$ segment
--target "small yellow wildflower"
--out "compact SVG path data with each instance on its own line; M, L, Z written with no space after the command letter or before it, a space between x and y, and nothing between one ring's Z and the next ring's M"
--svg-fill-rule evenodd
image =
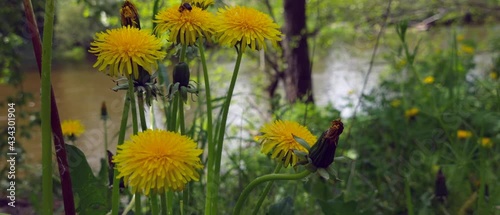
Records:
M395 108L399 107L402 103L403 102L399 99L395 99L391 101L390 104L391 106Z
M430 84L434 83L435 80L433 76L428 76L424 78L423 83L426 84Z
M232 47L238 43L241 43L241 51L245 51L245 49L248 45L251 49L258 50L262 48L266 49L266 45L265 40L269 40L276 48L277 44L277 41L281 41L281 32L279 31L279 27L268 15L254 9L240 6L220 8L217 15L217 20L215 24L215 27L220 44Z
M294 166L297 162L299 158L295 155L294 150L296 150L308 153L308 150L295 140L294 136L298 137L306 141L312 147L318 139L305 127L296 122L276 120L277 121L264 125L260 130L263 136L258 136L256 140L261 141L262 148L261 152L265 154L271 154L271 158L283 162L284 167L290 165Z
M121 28L109 30L96 34L95 41L91 43L90 53L94 53L97 57L97 60L93 67L98 67L99 72L100 71L108 70L108 74L112 76L124 75L129 77L132 73L137 80L140 66L142 66L145 70L151 74L158 69L157 60L163 59L166 53L161 51L162 42L149 32L134 27L126 26Z
M118 146L118 151L116 156L114 156L113 161L120 173L117 177L117 179L124 177L124 184L132 188L132 193L139 192L149 195L151 190L160 193L170 190L177 191L183 190L186 184L191 180L198 181L199 177L198 169L203 169L199 156L204 151L197 148L197 144L191 138L173 132L161 130L147 130L131 137L131 139L127 141L122 145Z
M61 123L61 127L63 135L64 136L74 140L74 138L78 137L82 134L84 133L85 129L80 120L65 120Z
M457 42L461 42L465 39L464 35L460 34L461 35L457 35L456 40Z
M157 25L155 31L160 33L169 32L169 41L178 44L193 45L200 36L209 39L214 32L213 27L214 26L215 18L213 14L198 7L194 7L190 10L179 11L179 5L176 5L165 10L156 15L154 21Z
M402 59L400 60L396 63L396 67L397 69L401 69L405 67L407 63L406 59Z
M495 80L498 79L498 73L496 72L491 72L489 75L491 79Z
M480 142L482 147L487 148L491 148L493 147L493 143L491 139L492 138L488 138L484 137L482 138L481 138Z
M438 172L441 168L439 165L433 164L431 168L432 175L433 174L437 174Z
M414 117L418 114L420 110L418 108L412 107L414 108L411 108L405 111L405 116L406 118L410 118Z
M457 137L460 139L466 139L471 137L472 136L472 132L467 130L458 130L457 133Z
M468 45L463 44L463 45L460 46L460 52L466 54L470 55L474 53L475 49L472 47Z

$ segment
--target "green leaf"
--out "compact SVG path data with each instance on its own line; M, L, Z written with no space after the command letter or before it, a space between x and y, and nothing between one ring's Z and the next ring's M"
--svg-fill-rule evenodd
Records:
M78 214L83 215L90 214L88 215L97 214L106 214L110 209L108 194L108 187L95 177L89 165L83 152L76 147L71 145L65 145L68 158L69 169L72 180L73 192L77 195L75 199L79 199L79 203L77 209Z
M101 167L98 174L98 179L104 184L109 183L108 172L109 172L108 163L107 159L103 158L101 160L100 158Z
M292 134L293 138L302 146L308 150L310 150L310 145L303 139Z
M289 196L287 196L276 203L270 206L268 214L277 215L290 215L294 214L294 210L293 199Z

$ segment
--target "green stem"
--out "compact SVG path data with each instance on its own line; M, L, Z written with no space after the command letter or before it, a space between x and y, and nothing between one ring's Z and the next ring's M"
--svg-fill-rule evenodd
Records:
M107 119L103 119L104 135L104 141L105 155L107 155L108 145L108 136L107 123Z
M125 99L124 106L122 113L122 117L121 121L119 134L118 141L118 146L123 144L125 137L126 130L127 126L128 116L130 108L130 101L128 98L129 96L127 95L127 99ZM118 215L119 209L119 189L120 179L116 178L119 174L118 170L115 167L114 171L113 178L112 203L112 215Z
M150 196L151 204L151 211L152 215L157 215L159 214L158 201L158 197L156 193L157 192L151 191L151 198Z
M182 194L182 200L180 202L180 211L181 215L184 214L184 204L188 205L189 193L189 186L186 186L186 187Z
M45 6L44 30L43 35L42 58L41 99L42 103L41 108L42 134L42 202L42 214L53 214L53 199L52 160L52 141L51 134L52 136L51 121L51 70L52 48L54 13L54 0L47 0Z
M147 126L145 116L144 99L144 97L142 93L139 93L137 94L138 100L139 114L140 118L142 131L146 131L147 130Z
M205 88L206 105L207 117L207 129L208 155L207 168L208 172L207 175L207 193L205 203L205 214L208 214L211 210L211 200L215 191L212 181L213 181L213 175L214 155L215 147L213 139L212 125L212 110L211 95L209 78L207 66L205 57L204 52L203 42L200 38L198 47L200 54L201 61L203 69Z
M160 199L161 203L161 209L162 207L161 214L162 215L167 215L167 199L166 194L164 191L161 195Z
M180 131L181 135L185 135L186 132L185 127L184 110L184 106L183 108L184 103L181 95L178 93L176 97L178 101L179 108L178 113L178 119L180 126ZM189 190L187 187L186 190L183 191L183 199L181 202L181 206L183 201L187 203L187 202L189 195ZM183 210L184 207L182 207L180 208L180 212L182 215L184 211Z
M134 197L135 203L135 214L140 215L142 214L141 200L141 196L139 192L137 191L135 194L135 199Z
M152 16L152 20L155 20L155 17L158 12L159 4L159 0L155 0L154 3ZM152 25L153 33L154 31L156 36L157 34L155 29L157 24L158 23L153 22L152 23L153 27Z
M179 62L185 62L186 56L187 44L183 44L181 50L180 58Z
M132 119L133 135L137 135L138 131L137 112L135 99L134 88L132 77L128 77L129 83L128 95L129 95L130 102L132 106L131 108L132 112ZM135 210L136 214L140 215L142 214L141 203L141 196L139 192L135 192Z
M167 194L167 211L168 215L173 215L173 211L174 199L174 195L172 191L168 191Z
M269 181L280 180L296 180L301 179L311 174L312 173L307 170L301 171L303 172L292 174L271 174L262 176L255 179L248 185L247 185L238 199L238 200L234 209L233 214L236 215L240 214L243 204L252 190L258 185L265 182Z
M178 113L178 120L180 125L180 129L181 135L185 135L186 131L185 130L184 110L183 104L184 104L183 100L182 99L182 95L181 97L179 93L178 96L176 96L178 100L178 104L179 108Z
M107 119L103 119L104 135L104 149L105 147L104 154L104 159L107 161L108 154L107 153L108 148L107 123ZM105 165L100 168L104 170L104 177L106 180L109 176L108 175L108 171L109 167L108 166L108 162L104 162L105 163L102 163Z
M269 181L271 182L268 182L265 188L261 194L259 198L258 202L254 209L252 214L255 215L258 213L259 209L260 208L262 204L269 192L272 186L274 181ZM282 162L278 163L273 173L277 174L280 170L282 167Z
M130 99L132 116L132 121L133 135L135 135L138 133L138 129L137 114L135 98L134 91L134 86L133 82L132 77L128 77L128 82L129 86L128 91L128 99Z
M171 102L172 108L170 114L170 119L168 129L170 131L176 132L177 130L177 126L176 128L177 123L176 119L177 117L178 103L177 105L178 100L177 97L179 96L178 93L174 96L173 102L172 100Z
M223 110L221 122L219 129L219 133L216 141L217 145L216 147L217 151L215 157L214 176L213 181L216 187L215 187L214 191L219 188L220 180L220 167L222 150L225 131L226 125L230 104L238 74L243 54L240 47L238 54L233 74L228 91L225 101L222 108ZM213 214L217 214L217 208L218 192L214 192L214 197L210 200L212 200L211 213Z
M131 211L133 206L134 206L135 201L130 201L124 209L122 213L123 214L127 214ZM133 195L132 198L135 198L135 195Z

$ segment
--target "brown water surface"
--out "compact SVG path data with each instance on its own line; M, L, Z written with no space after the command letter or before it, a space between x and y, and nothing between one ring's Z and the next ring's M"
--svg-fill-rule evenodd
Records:
M110 118L108 121L108 138L110 143L109 147L114 153L116 142L116 134L119 129L119 124L123 105L124 91L115 92L110 89L115 86L112 78L102 73L98 72L89 64L67 65L54 65L51 79L56 98L61 120L70 120L68 119L80 120L85 127L85 133L74 142L86 155L91 165L94 169L99 167L99 159L104 156L104 135L103 122L100 118L100 108L102 102L106 102L107 107ZM40 78L36 67L22 69L24 79L22 87L16 89L7 85L0 85L0 100L4 101L6 97L12 95L21 88L25 91L32 93L34 97L34 101L24 110L16 109L16 111L36 111L40 110ZM32 139L21 139L18 141L26 151L25 157L28 164L38 164L41 159L41 132L39 126L30 131ZM5 113L0 113L0 119L1 123L6 123Z

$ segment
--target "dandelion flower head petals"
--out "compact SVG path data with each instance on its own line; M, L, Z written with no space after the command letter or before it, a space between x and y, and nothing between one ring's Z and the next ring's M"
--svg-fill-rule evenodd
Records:
M218 16L215 26L220 44L232 47L239 42L241 42L243 52L248 45L255 50L260 50L262 47L266 49L265 39L269 40L274 46L277 46L277 41L281 41L281 32L279 31L279 27L268 15L254 9L240 6L233 7L228 7L219 9Z
M96 36L95 41L91 43L91 48L89 52L94 53L97 57L97 61L94 65L100 72L108 68L108 74L112 76L124 75L128 77L129 75L133 74L135 78L138 78L138 66L142 66L147 71L151 74L158 68L157 60L164 59L165 53L161 51L162 44L161 40L157 38L148 31L139 29L134 27L127 26L121 28L108 30L105 32L97 33Z
M417 108L413 107L414 108L411 108L405 111L405 117L408 118L414 117L421 111Z
M498 77L498 73L494 72L490 72L489 76L491 77L489 78L496 80Z
M400 106L402 102L400 99L395 99L391 101L390 104L392 107L396 108Z
M435 80L433 76L428 76L424 78L423 83L426 84L430 84L434 83Z
M83 125L82 124L79 120L65 120L61 123L61 127L63 135L67 137L78 137L82 134L83 134L85 130Z
M203 10L197 7L193 7L192 10L185 10L181 12L179 10L180 5L176 5L165 10L156 15L154 22L158 24L155 29L156 32L169 32L169 41L178 44L178 43L183 44L191 45L195 43L197 38L203 36L209 39L214 32L213 28L215 16L209 12Z
M197 170L203 168L199 156L203 151L197 148L196 143L188 137L173 132L161 130L148 130L133 136L122 145L118 146L118 150L117 154L113 159L119 172L118 178L124 177L125 185L132 187L132 193L138 191L148 195L151 189L161 193L168 190L179 191L183 190L185 185L191 180L198 181L200 176Z
M481 137L480 143L482 147L487 148L491 148L493 147L493 143L491 139L492 138L483 137L482 139Z
M471 137L472 136L472 132L467 130L458 130L457 133L457 137L460 139L466 139Z
M262 136L258 136L256 139L261 142L262 145L261 152L265 154L271 154L271 159L276 159L283 162L284 168L291 164L292 166L296 164L298 160L298 156L294 154L293 150L299 150L308 153L308 150L298 143L293 136L299 137L307 142L311 147L316 143L317 139L306 127L300 125L299 123L291 121L285 121L277 120L277 121L264 125L261 129Z

